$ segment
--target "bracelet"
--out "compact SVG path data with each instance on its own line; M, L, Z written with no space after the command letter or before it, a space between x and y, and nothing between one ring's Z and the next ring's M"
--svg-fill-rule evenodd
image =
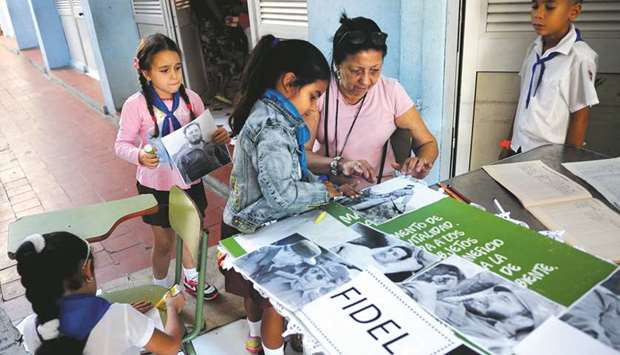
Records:
M333 158L329 165L330 173L333 176L335 176L339 175L339 171L338 166L339 163L342 158L341 156L337 156Z

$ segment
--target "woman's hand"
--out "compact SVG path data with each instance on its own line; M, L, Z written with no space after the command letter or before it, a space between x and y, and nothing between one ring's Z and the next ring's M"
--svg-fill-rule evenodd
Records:
M395 163L392 165L394 169L400 170L401 173L412 176L418 179L422 179L428 175L433 166L433 162L429 161L424 158L410 157L404 163L401 168L400 164Z
M152 147L153 151L151 152L147 152L144 148L141 150L139 152L138 160L140 165L144 166L148 168L152 169L156 168L159 164L159 159L156 154L156 148Z
M220 144L226 144L230 142L230 136L228 132L225 128L221 127L218 127L214 132L211 137L212 142L219 145Z
M366 160L346 160L341 163L342 172L344 176L359 176L365 179L370 182L375 182L375 171Z
M131 303L131 306L135 309L141 313L146 313L152 309L153 307L152 303L148 301L142 300L139 301Z

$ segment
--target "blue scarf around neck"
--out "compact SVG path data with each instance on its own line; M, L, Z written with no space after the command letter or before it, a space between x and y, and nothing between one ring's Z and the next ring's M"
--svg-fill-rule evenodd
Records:
M170 110L159 96L152 85L148 85L148 95L150 96L152 104L165 115L162 126L161 133L161 138L181 127L181 125L174 113L179 106L180 100L180 94L178 91L173 94L173 102L172 107Z
M66 336L83 341L86 341L92 330L109 309L112 304L104 299L95 295L83 294L75 294L63 297L59 302L60 310L59 322L60 320L60 332Z
M289 99L288 99L278 91L274 89L267 89L263 96L265 98L269 99L275 103L281 108L288 112L295 120L297 124L296 127L296 138L299 150L299 160L303 178L307 177L309 173L307 165L307 162L304 145L310 139L310 132L301 115Z

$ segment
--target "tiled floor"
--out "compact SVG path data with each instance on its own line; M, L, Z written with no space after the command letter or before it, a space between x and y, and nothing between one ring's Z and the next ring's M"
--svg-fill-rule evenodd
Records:
M65 87L46 77L31 63L41 59L37 50L22 51L19 56L7 48L12 42L0 35L0 284L1 296L0 305L6 309L13 320L19 320L31 312L29 304L25 299L13 261L7 258L6 249L8 224L21 216L127 197L135 195L135 167L117 158L112 149L117 130L108 118L75 96L68 93ZM102 283L150 267L151 231L140 219L133 219L120 225L110 238L103 242L94 244L97 279ZM205 223L210 232L211 246L219 240L219 223L225 199L209 191ZM84 76L73 83L78 87L91 87L93 96L98 95L92 87L94 79ZM60 72L59 76L72 83L74 73Z

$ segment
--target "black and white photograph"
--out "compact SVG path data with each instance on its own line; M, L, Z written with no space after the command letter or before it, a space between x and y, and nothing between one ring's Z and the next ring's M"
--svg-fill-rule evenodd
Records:
M260 248L239 258L233 262L240 272L248 277L286 307L293 311L298 309L336 288L350 281L361 269L345 261L333 253L321 247L299 234L295 233L275 243Z
M564 315L560 319L570 325L593 337L593 338L620 352L620 268L605 281L605 282L594 288L580 300Z
M560 314L565 308L532 291L517 285L458 256L452 256L415 277L399 284L401 289L430 312L450 325L463 334L469 340L494 354L512 354L512 348L549 317Z
M194 181L201 178L217 168L227 164L231 161L229 153L225 145L221 145L215 144L210 141L210 137L216 129L215 121L209 111L205 110L203 114L188 124L168 135L162 138L162 142L172 160L171 164L178 170L185 183L189 184Z
M445 196L441 193L431 189L419 181L414 178L406 176L400 176L378 185L364 189L359 197L355 198L345 197L337 200L338 203L355 211L363 217L378 224L383 223L406 212L412 211L416 209L437 201Z
M344 259L354 264L363 269L373 266L380 271L393 282L400 282L411 277L434 263L438 262L440 258L413 245L405 242L397 238L383 233L363 224L358 223L350 227L361 236L330 249Z

